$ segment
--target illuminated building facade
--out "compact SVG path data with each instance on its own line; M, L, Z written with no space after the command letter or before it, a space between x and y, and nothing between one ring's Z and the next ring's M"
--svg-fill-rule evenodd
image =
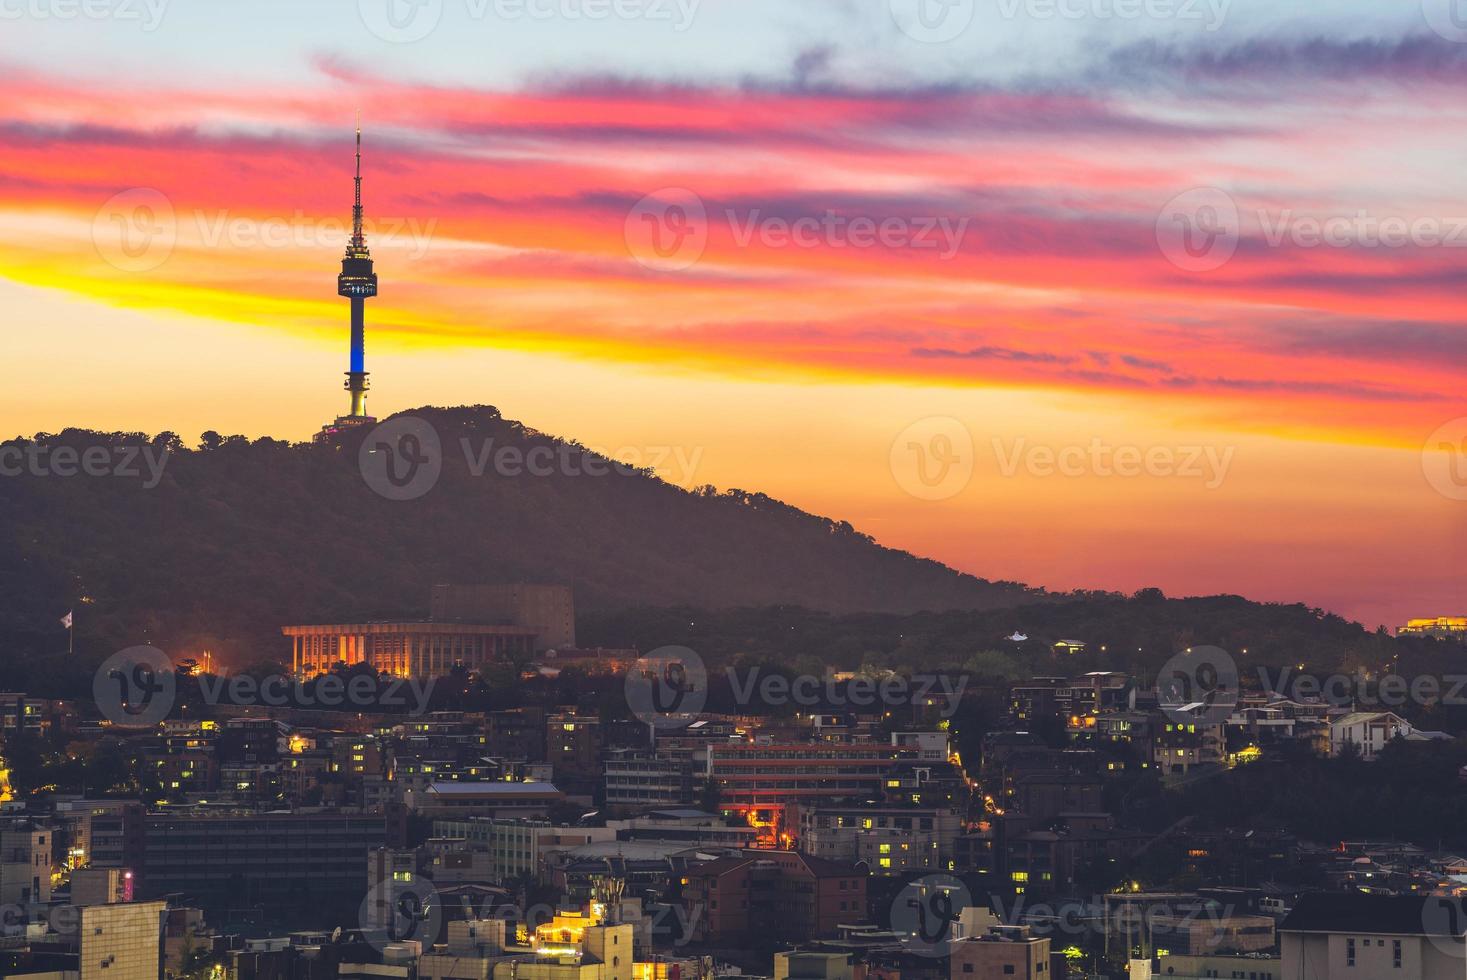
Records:
M1413 619L1397 630L1399 635L1419 635L1430 636L1440 639L1453 639L1467 641L1467 617L1438 617L1432 618Z
M433 622L386 622L354 624L287 626L281 630L293 643L292 665L295 676L306 679L330 672L339 662L351 666L362 663L395 677L427 678L444 676L457 667L472 671L533 654L537 634L531 629L514 626L461 624Z

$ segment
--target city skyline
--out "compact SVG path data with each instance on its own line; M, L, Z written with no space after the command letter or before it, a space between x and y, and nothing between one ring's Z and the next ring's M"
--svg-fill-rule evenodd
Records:
M592 47L588 22L544 21L445 3L423 38L386 38L370 4L296 17L292 43L274 51L228 14L175 6L154 26L22 18L0 158L0 291L12 312L20 382L0 398L10 436L71 426L307 437L339 407L344 309L322 282L345 242L352 114L362 105L370 137L368 231L385 287L371 314L375 416L429 404L495 403L508 417L605 449L679 447L699 462L685 483L753 487L977 575L1057 588L1162 589L1319 605L1374 626L1463 611L1453 557L1464 536L1460 503L1423 474L1423 448L1458 438L1461 326L1453 100L1467 49L1433 29L1431 5L1383 15L1357 3L1348 29L1295 5L1228 4L1223 22L1045 19L1015 4L1023 48L998 49L980 19L952 41L913 38L884 4L876 18L834 4L780 17L757 54L716 42L739 18L709 0L688 21L614 20L598 26L627 44ZM967 430L972 477L925 500L892 449ZM1182 236L1231 205L1239 212L1226 257ZM1167 451L1173 462L1146 476L1108 475L1104 459ZM239 28L238 45L205 66L193 41L218 28ZM864 245L854 218L890 235ZM474 40L506 57L480 68ZM832 23L852 28L839 43L821 43ZM172 69L135 77L142 57ZM88 73L123 79L99 92ZM1347 244L1320 240L1328 220Z

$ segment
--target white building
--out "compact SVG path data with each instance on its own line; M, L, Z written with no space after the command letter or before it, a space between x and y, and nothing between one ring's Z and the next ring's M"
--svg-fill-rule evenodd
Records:
M1459 901L1444 898L1389 896L1344 892L1306 894L1279 927L1283 979L1294 980L1326 980L1388 978L1395 980L1461 980L1467 969L1467 918Z
M1353 744L1364 761L1373 761L1388 743L1397 737L1413 740L1423 740L1449 738L1443 733L1414 729L1409 722L1392 712L1353 712L1332 721L1330 731L1330 755L1336 757L1344 753L1346 744Z

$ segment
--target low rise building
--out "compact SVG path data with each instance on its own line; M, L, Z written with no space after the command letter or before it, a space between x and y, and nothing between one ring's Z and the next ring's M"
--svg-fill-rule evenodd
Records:
M1467 916L1459 900L1431 897L1387 896L1345 892L1341 893L1313 893L1304 895L1278 928L1281 948L1281 976L1290 980L1333 980L1350 977L1388 977L1394 980L1460 980L1467 957Z

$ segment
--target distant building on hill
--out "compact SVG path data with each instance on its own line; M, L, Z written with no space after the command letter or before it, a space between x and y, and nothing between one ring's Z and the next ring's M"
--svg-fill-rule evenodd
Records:
M282 626L282 633L292 641L292 670L297 677L308 678L329 672L338 664L365 664L396 677L428 678L446 675L457 667L476 672L497 663L530 661L537 653L556 648L575 650L574 603L569 585L433 585L430 595L430 615L427 621L394 621Z
M1440 639L1455 640L1467 642L1467 617L1438 617L1432 618L1413 619L1398 629L1398 635L1419 635L1430 636Z

